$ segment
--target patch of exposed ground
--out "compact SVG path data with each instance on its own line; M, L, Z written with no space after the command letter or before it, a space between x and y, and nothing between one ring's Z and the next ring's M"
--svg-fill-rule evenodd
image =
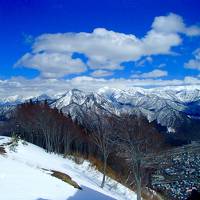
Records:
M71 185L75 188L80 189L78 190L82 190L82 188L73 180L72 179L70 176L64 173L58 171L52 170L53 173L51 174L52 176L57 178Z
M6 153L5 147L1 145L0 148L0 155L5 155Z
M73 180L72 179L69 175L65 174L65 173L54 170L52 170L42 169L46 171L51 172L51 176L52 176L61 180L65 182L66 183L70 184L71 185L75 188L80 189L78 190L82 190L82 188Z

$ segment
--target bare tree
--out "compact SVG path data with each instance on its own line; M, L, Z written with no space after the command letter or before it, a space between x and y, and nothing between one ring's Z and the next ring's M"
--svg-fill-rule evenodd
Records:
M118 135L119 138L118 143L119 147L121 151L120 152L121 156L125 157L129 165L130 165L131 172L132 174L133 172L136 189L137 195L137 200L141 200L142 186L142 169L146 166L149 155L155 154L160 148L162 146L163 142L162 137L153 126L149 123L147 119L141 115L137 116L125 115L127 116L122 116L120 121L119 128L120 132Z
M102 155L103 161L103 176L101 185L102 189L104 186L106 177L107 161L110 154L113 150L113 148L112 148L115 144L114 136L112 127L113 123L113 118L105 114L98 114L95 112L89 112L91 113L87 113L86 127L89 129L90 135L91 138L93 142L98 148Z
M85 137L83 140L83 134L81 134L81 129L69 118L65 116L61 113L55 108L54 109L50 108L46 102L37 102L35 103L31 102L29 103L25 103L19 106L16 110L14 121L14 124L18 125L17 129L19 129L19 133L22 137L28 141L38 145L45 148L49 152L53 152L60 153L64 151L64 153L69 153L71 142L76 138L80 138L78 139L85 142Z

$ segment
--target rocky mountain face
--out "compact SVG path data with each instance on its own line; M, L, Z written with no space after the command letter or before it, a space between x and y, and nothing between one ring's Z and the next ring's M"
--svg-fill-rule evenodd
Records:
M59 109L65 114L70 116L81 123L83 122L86 111L94 112L98 114L102 114L104 113L118 115L125 113L136 114L141 112L147 117L149 121L157 121L161 125L167 127L168 132L175 132L180 129L183 131L189 130L192 125L195 130L196 123L200 120L200 86L189 86L185 87L182 86L178 87L173 87L146 89L135 87L137 88L131 88L124 90L106 87L94 92L85 92L77 89L73 89L64 94L59 98L55 100L46 95L42 95L31 99L40 101L47 99L50 105ZM19 98L15 101L1 101L0 112L3 116L8 109L8 105L12 105L12 107L17 104L24 101L24 99L19 100Z
M102 88L96 92L88 93L75 89L70 91L65 94L60 98L54 102L51 106L62 110L64 114L69 115L74 119L76 119L81 122L83 119L85 111L86 112L89 110L99 113L111 113L117 115L124 113L136 114L141 112L147 117L149 121L157 121L160 125L168 127L168 132L174 132L184 124L190 124L192 120L200 120L200 90L196 88L192 89L187 89L181 88L178 90L167 89L163 90L157 88L155 89L148 89L134 88L126 90L122 90L109 88Z

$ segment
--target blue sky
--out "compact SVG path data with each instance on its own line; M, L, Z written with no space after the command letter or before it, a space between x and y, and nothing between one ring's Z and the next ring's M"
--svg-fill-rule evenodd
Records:
M33 94L47 92L51 93L56 90L60 93L69 87L88 87L95 84L95 88L103 86L142 86L147 87L151 86L170 85L200 84L199 76L200 72L200 17L199 12L200 2L197 0L170 0L166 1L158 0L105 0L97 1L87 0L83 1L73 0L0 0L0 86L1 94L7 95L12 94L30 95L30 89ZM46 87L51 84L52 89Z

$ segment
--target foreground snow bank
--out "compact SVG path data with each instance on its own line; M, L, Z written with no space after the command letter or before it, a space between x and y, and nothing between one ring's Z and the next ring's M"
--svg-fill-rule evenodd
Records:
M4 144L7 154L4 155L0 155L0 199L7 200L115 200L113 199L122 200L136 199L136 194L122 185L111 179L107 180L104 190L99 187L101 182L102 174L89 166L89 162L85 161L82 165L75 164L71 159L65 159L58 155L46 153L43 149L32 144L24 145L20 142L16 149L16 152L10 151L8 146L4 143L10 142L10 138L0 136L0 145ZM42 169L56 170L67 174L83 188L83 190L79 190L64 182L50 175L47 171Z

